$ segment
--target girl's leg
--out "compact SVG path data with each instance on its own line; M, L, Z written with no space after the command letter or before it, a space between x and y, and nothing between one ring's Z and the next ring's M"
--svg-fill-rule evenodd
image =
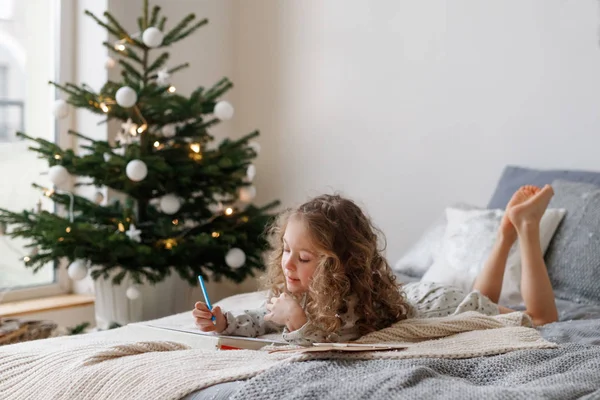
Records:
M506 211L501 224L496 241L490 254L482 270L481 270L474 283L473 289L478 291L495 303L498 303L501 291L506 264L509 252L517 237L517 231L508 216L510 210L517 205L521 204L533 196L539 191L539 188L532 186L523 186L515 192L506 207Z
M506 264L509 252L516 239L516 234L514 238L505 236L502 232L499 232L491 252L483 268L478 275L473 285L473 289L478 291L490 299L493 303L498 303L501 291Z
M526 201L507 210L508 217L517 231L520 242L522 263L521 284L521 291L526 307L526 312L537 326L557 321L558 317L553 290L551 285L540 244L540 232L539 228L541 219L554 193L550 185L546 185L542 190Z

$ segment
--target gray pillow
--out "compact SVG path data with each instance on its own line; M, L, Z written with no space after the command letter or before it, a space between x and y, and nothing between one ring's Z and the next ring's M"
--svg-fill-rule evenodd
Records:
M430 227L429 226L423 234L403 255L391 268L398 274L402 274L408 277L417 278L421 278L433 263L435 254L439 253L447 223L445 209ZM463 203L451 205L455 208L464 210L480 209L477 207Z
M596 172L576 170L542 170L513 166L510 165L505 167L487 208L494 209L504 209L512 196L517 189L524 185L534 185L542 187L546 184L550 184L555 180L563 180L575 182L589 183L600 186L600 173Z
M546 255L546 262L550 279L557 298L583 303L600 305L600 187L589 184L557 180L552 183L555 193L550 203L549 208L565 208L567 213L551 242Z

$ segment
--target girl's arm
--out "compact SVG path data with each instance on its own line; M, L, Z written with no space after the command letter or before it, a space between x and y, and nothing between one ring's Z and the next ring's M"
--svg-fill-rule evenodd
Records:
M337 342L338 340L337 335L326 332L320 329L308 321L297 330L291 331L286 326L283 331L283 339L289 343L304 346L310 346L314 343L333 342Z
M303 346L309 346L314 343L331 342L345 342L358 339L361 335L357 326L358 317L354 311L354 304L351 304L349 309L346 313L342 313L339 317L342 323L341 327L337 332L333 333L326 331L305 318L295 318L291 324L287 324L283 331L283 338L288 342ZM300 328L294 329L297 325Z
M245 310L242 312L226 312L225 316L227 324L225 330L219 333L226 335L250 337L254 337L273 332L280 331L280 327L272 322L264 320L264 317L268 312L265 305L257 309Z

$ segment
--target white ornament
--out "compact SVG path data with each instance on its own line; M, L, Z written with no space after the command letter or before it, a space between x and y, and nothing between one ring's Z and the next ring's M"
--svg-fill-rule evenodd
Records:
M129 238L131 240L140 243L141 241L141 230L137 229L136 228L134 224L130 224L129 229L125 233Z
M253 141L248 144L251 149L257 154L259 154L261 150L261 147L259 143L254 141Z
M107 69L111 69L115 67L116 63L114 59L109 57L108 57L105 63L105 68Z
M140 296L140 291L134 286L130 286L126 291L126 295L130 300L134 300L139 298Z
M133 123L133 122L130 117L129 119L125 122L121 124L121 127L124 132L124 133L129 134L133 136L137 136L137 124Z
M227 253L225 257L225 261L228 266L232 268L236 269L244 265L246 260L246 256L242 249L236 248L231 248Z
M160 201L160 207L163 213L171 215L176 213L180 209L181 205L180 201L177 196L171 194L167 194L162 197Z
M254 178L256 174L256 167L252 164L250 164L247 169L246 174L249 181L252 181Z
M151 48L157 47L161 45L163 41L164 36L162 32L158 28L154 27L149 27L143 32L142 39L145 45Z
M168 124L164 126L163 126L161 130L162 135L165 137L170 138L175 136L176 134L176 128L175 124Z
M130 144L134 141L134 137L128 134L121 131L116 135L115 140L120 146L122 146Z
M161 85L162 86L167 86L169 83L170 74L169 74L167 69L165 68L157 72L157 76L156 80L157 84Z
M136 142L140 141L140 135L138 135L138 125L134 123L129 117L128 120L121 124L121 130L116 136L115 141L121 145L127 145Z
M68 103L64 100L60 99L54 102L53 109L53 114L57 119L61 119L66 118L69 114L69 107Z
M221 120L228 120L232 118L234 113L234 109L233 107L229 102L225 101L220 101L215 105L214 110L214 115Z
M58 186L62 185L68 181L70 176L67 170L64 166L60 165L55 165L50 168L48 172L49 178L54 185Z
M126 174L128 178L135 182L138 182L142 180L147 176L148 170L146 164L142 161L136 159L129 162L126 167Z
M85 260L78 259L76 260L68 266L68 274L71 279L76 281L84 279L88 273L88 269Z
M118 89L116 93L116 101L118 105L124 108L129 108L135 105L137 101L137 94L133 88L125 86Z
M255 198L256 194L256 188L253 186L246 186L239 189L239 199L244 203L249 203Z

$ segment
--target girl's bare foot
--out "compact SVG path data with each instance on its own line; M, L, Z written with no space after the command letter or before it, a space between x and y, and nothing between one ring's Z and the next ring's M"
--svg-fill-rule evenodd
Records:
M519 188L513 195L506 207L505 213L502 220L500 229L504 237L513 243L517 238L517 232L509 216L512 209L516 206L522 204L537 194L541 189L535 186L527 185Z
M517 231L532 226L539 227L540 222L553 195L554 195L554 191L550 185L545 185L542 189L536 188L537 189L534 194L520 203L513 206L507 210L506 214L509 220Z

